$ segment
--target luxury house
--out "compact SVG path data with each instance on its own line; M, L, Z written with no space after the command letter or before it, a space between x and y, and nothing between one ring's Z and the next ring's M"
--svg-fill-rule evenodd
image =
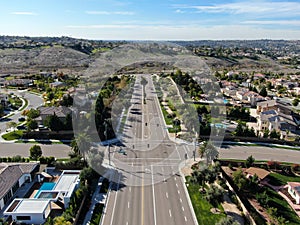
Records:
M39 124L43 124L43 123L48 116L55 115L63 122L64 122L68 114L71 114L72 112L70 108L63 106L56 107L52 106L53 107L39 107L40 115L36 120Z
M77 190L80 184L80 180L79 177L80 171L76 170L67 170L63 171L59 178L56 182L47 182L43 183L39 190L33 193L33 197L29 198L16 198L6 209L3 214L8 217L10 216L13 221L15 221L26 224L43 224L47 219L53 210L59 209L63 210L69 206L71 196L75 190Z

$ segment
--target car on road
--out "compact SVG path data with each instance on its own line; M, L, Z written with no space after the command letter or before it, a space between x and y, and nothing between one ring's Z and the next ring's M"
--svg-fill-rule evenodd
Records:
M19 130L26 130L28 128L24 125L18 125L17 128Z

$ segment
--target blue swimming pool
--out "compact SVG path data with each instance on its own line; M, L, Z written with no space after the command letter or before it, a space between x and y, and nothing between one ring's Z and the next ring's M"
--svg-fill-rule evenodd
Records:
M34 198L37 198L39 195L41 191L46 190L53 190L54 187L56 183L50 182L46 182L42 184L42 185L38 191L35 195Z

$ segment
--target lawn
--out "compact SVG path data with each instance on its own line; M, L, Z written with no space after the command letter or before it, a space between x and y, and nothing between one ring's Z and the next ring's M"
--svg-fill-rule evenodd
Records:
M284 175L277 173L273 173L269 174L268 178L270 179L269 183L275 186L279 186L287 184L287 182L300 182L300 177L293 175L287 176L289 175Z
M18 130L11 132L3 135L2 138L8 141L13 140L20 139L23 135L23 131L19 130Z
M225 217L225 213L218 214L214 214L210 212L210 210L213 206L210 204L204 199L203 198L199 192L199 190L200 186L196 184L190 183L189 182L188 190L192 203L195 212L199 225L215 225L221 218ZM218 208L222 211L224 210L223 209L221 205Z

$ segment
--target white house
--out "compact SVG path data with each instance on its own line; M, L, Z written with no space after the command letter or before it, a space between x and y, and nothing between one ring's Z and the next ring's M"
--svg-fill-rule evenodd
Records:
M46 221L52 210L52 206L57 205L64 209L68 207L70 202L70 199L74 191L79 187L80 183L79 175L81 171L77 170L69 170L63 171L56 183L52 183L52 187L47 190L42 188L35 194L33 198L27 199L15 199L6 209L3 214L6 216L11 216L13 220L27 224L42 224Z
M15 199L8 207L4 213L4 215L9 215L11 216L13 221L17 221L21 223L30 224L43 224L51 212L51 200L49 199Z
M298 182L288 182L288 191L292 198L294 198L296 202L296 204L300 204L300 183Z

